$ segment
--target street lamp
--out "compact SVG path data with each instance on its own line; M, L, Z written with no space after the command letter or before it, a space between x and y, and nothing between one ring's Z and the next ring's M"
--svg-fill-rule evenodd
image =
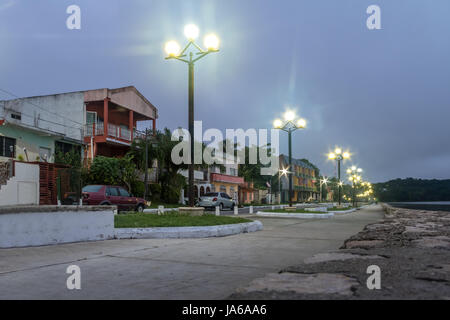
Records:
M175 59L187 63L189 68L188 87L188 91L189 95L188 99L189 111L189 129L190 139L191 157L189 165L188 189L189 197L189 206L194 207L194 123L194 63L210 53L217 52L219 51L219 38L213 34L206 35L204 39L204 46L206 50L202 49L199 45L195 43L195 39L199 36L199 28L191 23L184 28L184 33L188 40L188 44L182 50L179 44L175 41L170 41L166 43L165 48L167 55L166 59ZM187 52L190 47L193 51Z
M277 129L282 130L288 133L289 158L289 207L292 207L292 181L293 177L292 162L292 133L298 129L304 129L306 126L306 120L302 118L297 119L296 115L294 111L289 110L285 112L283 117L284 121L280 119L276 119L273 124L274 128Z
M335 148L334 152L330 152L328 155L328 159L332 160L336 160L338 164L338 181L341 182L341 161L345 160L350 158L350 153L348 152L343 152L341 148L337 147L338 148ZM339 184L338 189L338 201L339 207L341 204L341 190L342 184Z
M319 180L320 190L320 201L322 201L322 186L323 184L327 185L328 181L327 177L323 178L325 179L321 179Z
M361 175L359 175L363 170L360 168L355 167L357 166L352 166L352 167L347 169L347 171L346 171L349 176L349 180L352 182L353 196L353 206L355 206L356 202L355 194L356 190L355 191L356 184L362 182L362 178Z

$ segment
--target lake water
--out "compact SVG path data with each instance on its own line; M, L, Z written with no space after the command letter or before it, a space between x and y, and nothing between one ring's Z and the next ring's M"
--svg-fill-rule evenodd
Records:
M389 203L391 206L395 207L411 209L425 210L440 211L449 211L450 213L450 201L436 201L434 202L393 202Z

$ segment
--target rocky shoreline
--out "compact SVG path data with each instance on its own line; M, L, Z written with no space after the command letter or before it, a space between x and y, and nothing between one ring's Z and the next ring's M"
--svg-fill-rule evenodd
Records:
M450 299L450 212L401 209L382 204L385 214L384 221L368 225L362 231L346 240L340 250L316 255L307 259L300 265L289 267L275 274L269 274L250 283L247 287L239 288L229 299L389 299ZM368 273L368 267L374 265L380 268L380 289L368 289L367 282L372 273ZM372 283L373 278L368 281Z

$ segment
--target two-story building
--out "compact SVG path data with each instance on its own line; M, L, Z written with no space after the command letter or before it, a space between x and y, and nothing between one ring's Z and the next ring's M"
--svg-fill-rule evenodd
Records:
M84 149L85 158L93 158L97 155L112 156L122 156L129 150L132 140L140 135L136 129L138 121L148 121L151 128L155 129L155 122L158 117L157 109L133 86L115 89L101 89L57 94L0 101L0 160L13 159L19 159L27 161L40 161L53 162L56 151L60 150L66 152L73 148L80 150Z
M316 185L316 177L315 168L306 162L299 159L292 158L292 168L289 168L289 157L284 155L280 155L280 170L284 169L288 169L288 171L293 173L293 190L292 201L297 202L301 202L315 200L319 198L319 191ZM283 175L280 177L281 181L281 202L288 202L289 198L289 175Z
M223 165L211 165L203 170L194 170L194 194L196 198L198 198L209 192L225 192L230 196L238 203L240 202L239 195L239 190L242 185L244 185L244 178L238 176L238 166L236 157L227 154L218 153L214 155L221 159L226 159L229 161L224 161ZM181 201L186 202L188 193L186 188L182 192ZM185 177L187 182L188 176L188 170L181 170L180 173Z
M143 136L137 129L137 123L141 121L146 121L150 123L153 130L157 127L155 122L158 117L157 108L153 105L133 86L115 89L103 89L84 91L85 112L86 116L85 120L84 141L86 145L85 158L93 158L97 155L110 156L123 156L128 150L134 138Z

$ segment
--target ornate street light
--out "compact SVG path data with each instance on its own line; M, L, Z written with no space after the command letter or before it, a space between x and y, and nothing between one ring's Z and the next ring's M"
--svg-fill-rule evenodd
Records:
M338 181L341 182L341 161L345 160L350 159L350 153L346 151L344 153L341 148L337 147L338 148L335 148L334 152L330 152L328 155L328 159L332 160L336 160L338 164ZM338 187L338 199L339 207L341 204L341 190L342 184L340 183Z
M208 34L204 39L204 46L206 50L201 48L198 44L195 43L195 39L199 36L199 28L191 23L184 28L184 33L188 40L188 44L182 50L179 44L175 41L170 41L166 43L165 48L167 55L166 59L175 59L187 63L189 67L188 88L189 96L188 100L189 110L189 129L190 139L191 157L189 167L188 187L189 199L189 206L194 207L194 63L211 53L219 51L219 38L213 34ZM190 47L194 51L187 52Z
M354 207L356 203L356 199L355 194L356 190L355 189L357 184L362 182L362 178L360 174L363 170L360 168L355 167L357 166L352 166L352 167L347 169L347 173L349 176L349 181L353 182L352 183L353 197L353 205Z
M327 185L328 181L327 177L322 178L324 179L319 179L320 191L320 201L322 201L322 186L323 184Z
M292 207L292 181L293 177L292 162L292 133L298 129L302 129L306 128L306 120L302 118L297 118L294 111L289 110L285 112L283 117L284 121L280 119L276 119L273 124L274 128L277 129L282 130L288 133L289 158L289 207Z

